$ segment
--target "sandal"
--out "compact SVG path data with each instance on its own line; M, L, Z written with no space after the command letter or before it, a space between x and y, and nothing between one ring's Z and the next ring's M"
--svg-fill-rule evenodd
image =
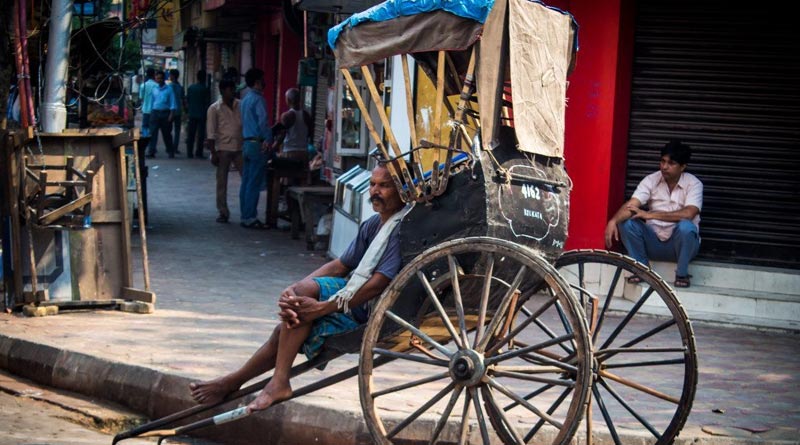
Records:
M631 275L633 276L630 276L626 279L627 283L637 285L635 284L639 284L643 281L642 280L639 276L635 275Z
M679 288L686 288L690 287L690 281L691 275L683 276L678 276L676 275L674 283L674 287Z
M247 224L243 223L240 223L241 226L248 229L253 229L264 230L269 228L269 226L258 220L256 220L251 223Z

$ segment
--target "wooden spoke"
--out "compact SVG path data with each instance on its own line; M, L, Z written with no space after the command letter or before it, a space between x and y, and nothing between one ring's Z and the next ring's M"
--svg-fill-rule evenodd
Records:
M443 360L438 360L431 358L424 357L393 351L388 350L380 348L374 348L373 351L374 353L389 357L411 361L429 365L438 366L448 367L450 362Z
M457 333L448 316L426 276L422 271L418 271L417 276L428 294L429 299L434 305L439 315L454 341L458 345L459 349L463 349L465 346L461 341L460 337Z
M450 382L446 387L441 390L422 406L415 411L400 423L387 434L387 438L391 438L401 431L432 406L444 397L449 392L455 388L455 382Z
M505 424L508 430L512 436L517 445L524 445L524 442L520 436L516 429L506 416L504 410L498 405L493 396L491 389L486 389L483 393L486 400L494 409L500 418L501 422Z
M563 402L573 389L571 388L566 388L559 396L550 407L546 412L549 414L553 414ZM545 421L541 418L532 429L528 432L524 438L524 440L526 443L530 441L542 426L544 425Z
M680 358L678 359L660 360L656 360L636 362L614 363L613 364L605 363L602 365L607 369L621 368L638 367L644 367L661 366L668 365L685 364L685 358Z
M484 335L484 327L488 302L491 291L491 283L493 275L494 265L495 258L493 254L489 254L487 260L486 269L484 275L484 281L482 290L480 306L476 333L473 345L473 348L476 348L479 341Z
M423 340L448 357L451 357L454 351L452 351L446 347L437 342L432 338L421 330L409 323L405 320L390 311L386 311L386 316L396 323L400 325L404 328L410 331L415 335Z
M654 287L650 287L635 304L618 325L609 337L604 342L600 349L606 349L616 338L622 330L626 327L629 322L647 300L654 291Z
M608 392L635 418L658 439L661 439L661 434L645 419L632 408L614 389L607 384L605 380L601 379L597 382Z
M372 397L379 397L384 395L411 388L428 383L440 380L449 376L449 372L446 371L441 373L435 374L427 377L403 384L394 386L389 388L371 393Z
M614 274L612 281L607 293L606 298L597 323L595 328L592 334L592 341L596 342L604 321L607 310L612 300L613 294L618 282L622 272L622 267L617 267Z
M509 372L498 370L494 370L491 375L498 377L506 377L529 381L549 384L555 386L574 387L574 382L569 380L539 377L531 374L516 372Z
M565 370L572 372L576 370L574 366L569 365L560 361L549 358L533 352L574 339L572 334L568 334L539 343L521 348L509 351L490 357L485 360L486 365L491 365L516 357L523 355L530 357L536 357L536 360L540 360L545 363L551 364Z
M489 356L495 352L510 340L514 338L531 323L535 320L557 300L554 296L534 312L530 313L525 320L516 327L509 333L501 339L496 342L493 346L486 351L485 355Z
M465 391L465 399L462 411L461 421L461 425L459 437L458 445L466 445L468 437L469 427L470 422L469 421L470 412L472 407L471 398L471 391Z
M601 377L606 378L655 397L679 405L680 401L678 398L670 396L659 391L641 384L629 380L604 370L600 370L598 373Z
M688 349L685 347L669 348L671 347L658 348L654 347L650 348L646 347L644 348L621 348L603 349L595 351L595 357L601 357L608 354L633 353L681 353L685 353Z
M450 415L464 388L463 386L458 386L455 391L452 392L451 397L445 409L437 423L435 427L430 441L429 442L430 445L434 445L446 423L450 416Z
M469 342L467 335L465 315L459 280L459 268L456 259L453 255L448 255L448 263L450 272L451 284L451 288L455 305L456 312L458 320L462 343L466 346Z
M596 403L599 408L611 435L615 445L622 445L614 423L602 397L599 392L595 385L592 389L592 393L596 402Z
M484 444L490 444L488 430L479 399L479 395L476 387L470 387L469 390L472 394L472 399L477 418L482 439Z
M560 429L564 426L548 414L544 413L526 400L525 400L503 385L490 377L488 380L488 384L515 401L542 419Z
M476 348L477 352L483 352L494 333L499 326L503 318L502 315L506 312L511 300L518 289L526 273L527 269L523 264L519 269L511 285L502 300L488 328L479 342Z

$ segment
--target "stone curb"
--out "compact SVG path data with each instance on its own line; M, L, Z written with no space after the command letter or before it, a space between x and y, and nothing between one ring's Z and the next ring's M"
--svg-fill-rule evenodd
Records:
M193 405L185 389L192 379L139 366L115 362L73 351L54 347L0 334L0 368L41 384L117 403L154 420ZM336 410L293 401L275 407L268 412L229 424L206 430L198 430L200 436L225 443L293 445L306 444L330 445L353 444L372 444L371 439L361 413L348 410ZM703 436L692 436L685 433L675 441L679 445L787 445L800 443L794 440L770 440L757 437ZM416 422L402 433L408 443L422 442L433 425L426 422ZM648 444L647 435L621 433L619 438L627 445ZM595 431L594 445L613 444L608 434ZM206 414L211 415L239 406L235 401ZM471 431L468 444L480 444L479 431ZM202 419L201 415L186 420L184 424ZM583 443L580 429L574 443Z

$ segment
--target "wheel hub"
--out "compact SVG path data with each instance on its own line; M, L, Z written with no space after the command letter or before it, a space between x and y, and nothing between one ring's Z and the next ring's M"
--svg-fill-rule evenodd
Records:
M449 369L450 374L453 380L467 386L472 386L478 383L484 375L486 369L483 362L483 355L471 350L461 350L454 354L450 360Z

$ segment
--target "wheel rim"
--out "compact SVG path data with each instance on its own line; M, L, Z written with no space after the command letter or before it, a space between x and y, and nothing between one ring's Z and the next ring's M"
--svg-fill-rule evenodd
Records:
M590 404L594 426L605 426L614 444L621 444L620 434L627 430L645 430L659 445L672 443L685 423L691 410L697 382L697 361L694 335L686 313L669 285L652 270L630 258L613 252L587 250L567 252L557 261L556 266L563 277L569 282L582 305L590 305L591 296L597 297L597 315L595 321L589 320L593 343L594 369L596 373ZM634 275L641 279L641 285L626 284L626 277ZM624 291L624 297L608 297ZM592 310L584 306L590 317Z
M427 443L488 443L497 438L506 443L525 443L535 434L539 443L567 444L578 427L590 389L591 368L589 339L582 313L568 286L548 263L523 246L492 238L467 238L444 243L421 254L398 274L374 308L362 342L359 382L362 406L367 424L375 442L383 444L424 437ZM375 370L372 361L380 355L395 358L395 362ZM546 327L533 336L527 328L541 325Z

